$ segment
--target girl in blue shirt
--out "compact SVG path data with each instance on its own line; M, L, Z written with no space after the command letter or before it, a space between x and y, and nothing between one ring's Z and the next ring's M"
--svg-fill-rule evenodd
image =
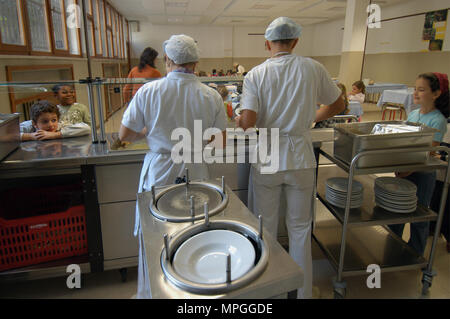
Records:
M420 109L415 110L409 114L407 121L421 123L439 130L434 136L432 146L439 146L447 130L447 119L449 116L449 84L447 75L439 73L425 73L419 75L416 81L414 95L414 104L420 105ZM405 178L413 182L417 187L417 191L418 203L428 208L430 205L436 181L436 171L431 172L416 172L396 173L397 177ZM411 227L410 231L411 235L408 244L421 255L423 255L429 233L429 222L420 222L416 223L411 223ZM390 227L398 236L402 237L404 224L398 225L390 225Z

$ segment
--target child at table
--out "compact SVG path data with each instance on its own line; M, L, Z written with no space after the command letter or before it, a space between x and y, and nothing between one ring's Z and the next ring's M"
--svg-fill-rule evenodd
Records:
M438 147L447 131L447 119L449 115L449 83L447 74L437 73L425 73L419 75L416 81L414 95L414 104L420 105L420 109L416 109L409 114L407 121L425 124L427 126L439 130L434 135L432 145ZM418 203L427 208L430 207L436 180L436 171L431 172L408 172L396 173L396 177L405 178L413 182L417 187L417 191ZM423 222L411 223L411 236L408 244L421 255L423 255L427 241L430 222ZM404 224L392 225L388 226L400 237L403 235Z
M218 93L220 94L224 102L225 112L227 115L228 120L231 121L233 116L233 112L232 105L231 101L227 101L227 98L229 94L229 92L225 85L218 85L217 88Z
M339 123L345 123L346 120L338 119L332 117L328 119L320 122L315 123L314 129L315 128L328 128L333 127L334 124ZM349 107L349 102L347 98L346 89L345 85L341 83L337 83L336 85L340 88L342 93L341 96L344 101L345 105L345 109L340 113L337 115L347 115L349 112L348 105Z
M348 98L349 101L357 101L362 104L364 103L365 97L365 85L363 81L357 81L352 84L352 91L349 93Z

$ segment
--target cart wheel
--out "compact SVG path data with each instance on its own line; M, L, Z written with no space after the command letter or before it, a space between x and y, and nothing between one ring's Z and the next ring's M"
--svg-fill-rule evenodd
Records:
M119 271L121 276L121 280L122 282L126 282L127 280L127 268L123 268L119 269Z
M346 294L346 289L344 288L334 288L334 299L344 299Z

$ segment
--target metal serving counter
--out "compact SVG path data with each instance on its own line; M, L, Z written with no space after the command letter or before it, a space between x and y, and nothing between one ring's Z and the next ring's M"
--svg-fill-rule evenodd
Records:
M138 246L137 238L133 236L134 210L141 166L147 151L145 143L139 141L118 149L113 146L118 133L106 135L106 143L93 144L89 136L56 140L24 142L0 164L0 179L7 188L17 187L18 180L25 181L32 177L50 179L68 175L77 175L83 183L88 232L89 262L82 267L93 272L137 266ZM250 163L210 164L210 179L225 176L227 185L242 202L242 207L247 201L248 179ZM19 269L0 273L0 280L23 280L66 275L64 267L54 267L54 264L43 264L35 269ZM332 152L333 129L316 129L312 132L315 149L327 143ZM280 236L284 238L287 234L284 223L280 223ZM67 264L73 263L68 259ZM283 214L279 218L285 218Z

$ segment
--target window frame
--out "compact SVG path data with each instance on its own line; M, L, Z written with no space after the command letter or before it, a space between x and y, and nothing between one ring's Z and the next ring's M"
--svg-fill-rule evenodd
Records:
M23 36L23 45L5 44L2 41L1 31L0 34L0 52L6 54L18 54L26 52L28 52L28 36L27 29L28 31L27 22L27 17L23 9L23 0L16 0L18 11L20 11L19 22L21 26L21 32Z
M61 56L70 56L69 38L67 30L67 22L65 8L65 1L67 0L58 0L62 5L63 9L62 14L61 14L63 18L63 25L62 27L65 34L65 40L67 49L65 50L57 49L56 46L56 41L54 29L53 19L52 15L51 0L47 1L48 5L48 14L50 22L49 26L51 31L50 34L52 41L52 46L54 55Z
M87 32L91 32L92 40L90 44L89 50L91 54L90 58L99 59L114 59L127 60L127 44L130 40L130 28L127 19L122 15L106 0L86 0L86 10L87 14L86 18L90 21L92 28ZM27 0L11 0L16 1L21 33L23 37L24 45L3 44L0 32L0 55L21 55L66 57L83 58L81 26L76 31L76 39L78 47L78 55L72 52L73 34L68 29L68 21L69 15L66 10L66 6L69 0L59 0L63 10L61 13L66 49L56 49L56 42L55 31L52 13L52 5L51 0L43 0L45 5L47 38L49 39L49 51L39 51L33 50L32 45L29 17L27 7ZM96 1L96 14L97 24L94 23L92 1ZM73 0L73 4L80 6L80 0ZM99 16L101 8L103 13L103 19ZM125 22L127 26L127 34L125 34ZM101 41L97 50L97 41ZM100 24L104 25L103 32ZM105 42L105 48L103 45L103 39ZM96 38L96 32L98 35L98 40ZM102 2L102 8L99 7Z

